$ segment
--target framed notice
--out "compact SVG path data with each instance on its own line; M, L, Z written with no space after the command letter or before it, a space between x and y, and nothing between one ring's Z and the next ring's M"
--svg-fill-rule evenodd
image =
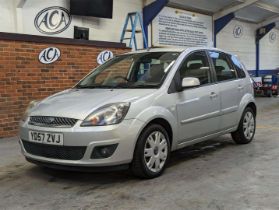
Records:
M213 32L212 23L213 21L211 16L201 14L173 8L165 7L157 16L152 23L152 46L157 47L165 47L169 46L184 47L213 47Z

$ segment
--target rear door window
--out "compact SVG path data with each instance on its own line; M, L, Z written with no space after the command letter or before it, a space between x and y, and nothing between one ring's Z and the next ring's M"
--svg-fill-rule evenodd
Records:
M230 80L233 80L237 78L236 72L237 71L232 68L229 60L227 55L225 53L214 51L209 51L210 58L211 58L215 69L217 80L218 82Z

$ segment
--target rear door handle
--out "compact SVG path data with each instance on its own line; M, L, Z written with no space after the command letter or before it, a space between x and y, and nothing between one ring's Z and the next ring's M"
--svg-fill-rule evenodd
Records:
M243 90L245 88L243 86L239 85L238 88L239 91Z
M219 95L214 92L211 92L210 97L211 99L219 97L217 96Z

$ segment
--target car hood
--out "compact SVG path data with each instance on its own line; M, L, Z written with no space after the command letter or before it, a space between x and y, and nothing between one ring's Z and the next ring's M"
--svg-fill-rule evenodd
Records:
M86 118L93 111L102 106L107 104L119 102L131 102L136 101L142 97L145 97L154 93L155 89L69 89L56 94L49 97L43 100L36 106L30 111L30 116L52 116L73 118L82 120Z

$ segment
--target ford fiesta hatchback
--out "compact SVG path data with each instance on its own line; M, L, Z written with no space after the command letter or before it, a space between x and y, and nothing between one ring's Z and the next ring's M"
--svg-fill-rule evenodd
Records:
M49 167L72 170L89 169L108 170L130 168L135 175L146 178L158 177L164 170L170 156L170 152L186 146L225 134L231 133L233 140L238 144L246 144L252 141L255 133L256 117L256 106L253 94L252 82L244 67L237 57L217 49L205 48L189 48L185 50L175 49L157 49L125 54L115 57L91 72L74 87L51 96L41 101L31 102L20 124L20 142L23 153L28 161Z

